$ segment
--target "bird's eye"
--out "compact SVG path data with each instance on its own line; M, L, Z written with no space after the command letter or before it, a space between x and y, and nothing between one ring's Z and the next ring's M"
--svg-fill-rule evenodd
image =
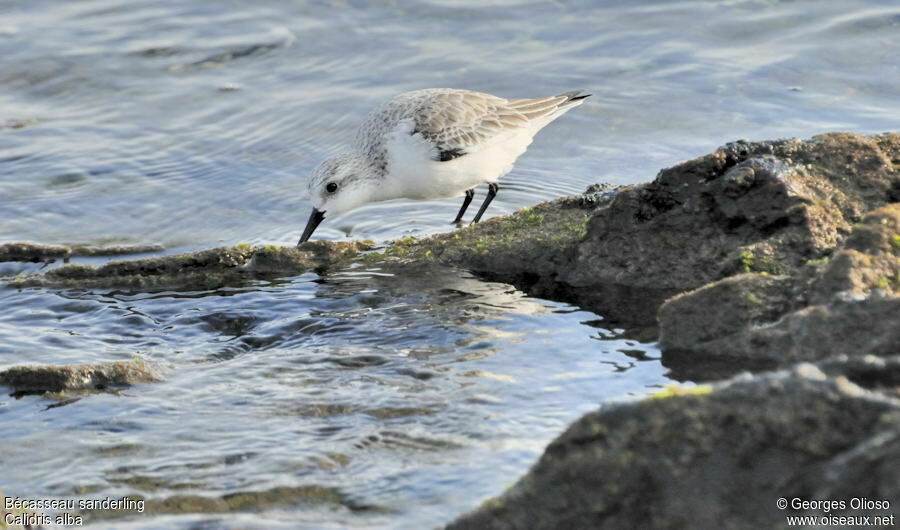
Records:
M330 193L332 193L336 192L338 188L338 184L334 182L331 182L326 185L326 191Z

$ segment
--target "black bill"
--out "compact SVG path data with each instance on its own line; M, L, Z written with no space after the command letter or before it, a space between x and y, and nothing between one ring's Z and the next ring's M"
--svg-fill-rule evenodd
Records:
M299 245L307 241L324 218L325 213L314 208L313 209L305 229L297 245Z

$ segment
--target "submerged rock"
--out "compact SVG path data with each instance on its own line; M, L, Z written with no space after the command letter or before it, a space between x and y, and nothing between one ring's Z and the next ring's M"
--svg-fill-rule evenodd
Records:
M49 270L42 276L28 278L17 283L21 285L74 286L86 287L119 286L147 287L179 281L194 283L221 282L221 276L244 265L249 259L253 250L248 247L223 247L192 253L132 260L115 261L96 267L87 265L73 264Z
M0 262L16 261L23 262L38 262L67 257L71 254L71 248L60 246L35 244L24 242L16 242L0 244Z
M24 242L0 243L0 262L16 261L21 262L32 262L53 261L58 258L67 259L73 257L129 255L163 251L164 247L157 245L129 245L100 247L87 245L64 246L35 244Z
M0 385L12 388L15 393L35 393L89 390L101 390L113 387L127 386L142 383L159 381L159 377L150 365L141 361L124 361L98 364L70 365L55 366L51 365L36 365L16 366L0 372Z
M812 365L801 365L790 371L733 380L723 384L663 392L641 402L606 406L581 418L549 446L535 466L509 491L449 525L448 529L667 528L773 528L787 526L786 515L825 515L824 511L791 508L791 500L844 499L846 507L830 511L831 515L889 516L894 510L853 509L849 499L862 498L890 502L893 509L900 500L900 483L896 479L900 434L900 402L881 393L887 387L895 394L900 376L900 358L894 358L867 372L864 363L856 362L847 368L855 374L867 374L852 381L842 375L828 375ZM831 364L830 374L841 374L842 363ZM775 502L782 497L789 501L788 509L780 509Z
M71 247L70 257L94 257L128 255L162 252L166 249L161 245L119 245L107 246L75 245Z
M15 497L6 495L0 490L0 519L0 528L7 530L32 530L38 528L43 528L46 523L53 520L42 512L21 508L22 504L16 504L21 502Z
M371 248L368 242L337 242L319 241L305 245L302 249L287 247L252 247L245 244L232 247L223 247L189 253L130 260L114 261L98 266L71 264L49 270L43 274L18 278L12 286L82 287L88 288L105 287L151 288L161 286L215 287L227 282L267 274L295 274L313 270L319 271L342 264L346 264L362 252Z

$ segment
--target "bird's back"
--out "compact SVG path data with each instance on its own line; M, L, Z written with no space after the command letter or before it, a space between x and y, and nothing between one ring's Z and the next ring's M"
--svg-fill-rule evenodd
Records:
M548 97L528 99L505 99L484 93L461 89L434 88L407 92L396 96L371 112L358 130L356 138L356 149L373 160L383 162L386 136L395 131L402 122L410 121L409 135L419 134L437 147L437 161L446 161L487 144L492 138L523 129L529 129L532 135L568 110L582 103L585 96L580 96L581 90Z

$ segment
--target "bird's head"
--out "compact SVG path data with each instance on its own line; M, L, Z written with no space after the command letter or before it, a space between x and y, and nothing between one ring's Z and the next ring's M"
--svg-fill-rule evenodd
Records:
M313 210L299 243L307 241L318 225L326 216L331 217L351 210L376 199L381 183L376 169L366 156L358 153L346 153L335 156L324 161L314 170L307 185Z

